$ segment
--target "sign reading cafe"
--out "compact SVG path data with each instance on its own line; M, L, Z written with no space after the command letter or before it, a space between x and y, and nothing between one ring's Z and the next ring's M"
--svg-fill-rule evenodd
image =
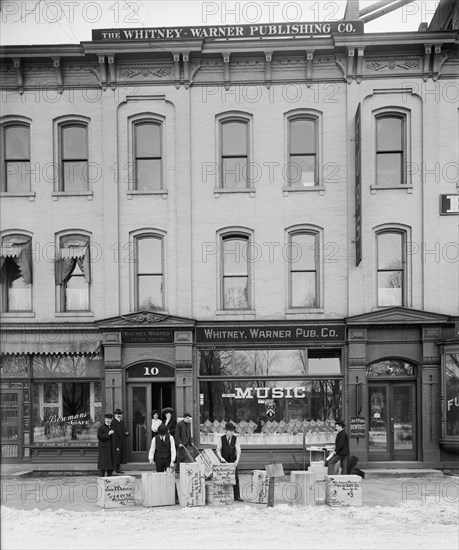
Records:
M220 26L174 27L150 28L108 29L96 29L92 31L92 41L115 41L166 40L221 38L251 38L274 37L297 37L320 36L335 34L339 35L363 33L363 21L332 21L328 22L302 22Z

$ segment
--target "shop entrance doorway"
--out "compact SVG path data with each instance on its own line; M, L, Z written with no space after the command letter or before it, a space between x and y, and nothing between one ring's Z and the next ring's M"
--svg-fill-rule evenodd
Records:
M151 411L156 409L160 411L166 407L172 407L175 409L175 382L155 381L153 382L132 383L128 384L126 418L130 435L129 439L128 462L147 462L152 435L151 428Z
M416 382L393 382L380 382L370 383L368 387L369 397L369 434L368 445L369 459L377 461L417 461L417 450L416 436L417 432L416 413Z

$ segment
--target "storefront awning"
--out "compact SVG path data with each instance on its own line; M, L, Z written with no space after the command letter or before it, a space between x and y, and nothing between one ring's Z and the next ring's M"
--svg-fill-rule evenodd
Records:
M100 341L95 342L91 342L43 343L0 343L0 353L7 355L40 354L49 355L99 355Z

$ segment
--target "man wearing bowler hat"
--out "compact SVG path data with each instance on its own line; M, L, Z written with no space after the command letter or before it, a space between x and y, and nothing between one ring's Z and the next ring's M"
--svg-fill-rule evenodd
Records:
M347 474L347 470L349 455L349 440L348 435L345 430L345 423L341 420L335 420L335 430L337 434L335 442L335 450L327 457L328 467L328 475L332 475L335 474L335 468L337 463L340 462L342 476Z
M127 436L129 436L129 432L127 430L124 422L122 418L123 413L119 408L114 411L114 417L111 426L115 430L116 438L116 447L117 449L115 465L115 469L118 474L122 474L121 468L121 464L126 464L127 460Z
M229 422L225 424L225 434L218 440L216 452L217 456L222 463L235 463L236 467L235 473L236 483L233 487L234 495L234 500L241 502L244 502L240 495L240 491L238 471L237 467L240 460L241 452L241 448L238 439L235 434L235 426Z
M114 430L111 425L113 417L113 414L105 414L104 419L104 423L99 426L97 434L99 443L98 454L98 468L100 471L100 477L104 477L104 475L111 476L116 462L116 435Z

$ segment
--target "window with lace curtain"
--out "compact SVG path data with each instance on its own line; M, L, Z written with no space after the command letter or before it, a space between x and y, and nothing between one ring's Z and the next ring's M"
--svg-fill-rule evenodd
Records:
M2 307L2 312L28 312L32 311L32 237L25 235L16 234L4 236L1 241L0 258L0 275Z
M60 237L55 266L55 278L58 289L59 311L63 312L82 311L90 311L90 284L91 280L90 265L90 238L85 235L66 235Z

